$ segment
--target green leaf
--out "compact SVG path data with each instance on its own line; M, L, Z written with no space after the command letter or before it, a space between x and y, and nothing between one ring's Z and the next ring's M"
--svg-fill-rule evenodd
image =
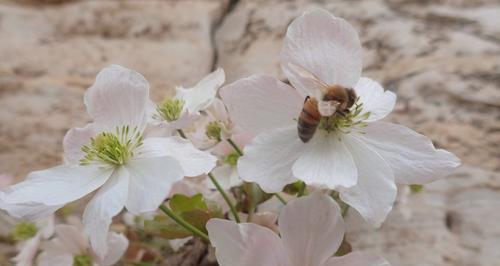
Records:
M148 220L144 221L144 230L148 233L155 235L158 235L165 238L170 239L184 238L192 235L192 233L181 226L167 216L158 215L152 220Z
M184 195L179 194L175 194L171 199L169 202L170 207L172 211L178 214L180 214L186 211L197 210L208 210L208 207L202 195L203 194L197 194L191 197Z

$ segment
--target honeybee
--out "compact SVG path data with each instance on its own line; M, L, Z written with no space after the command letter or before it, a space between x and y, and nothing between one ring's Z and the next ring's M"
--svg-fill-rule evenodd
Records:
M298 126L297 124L299 138L305 143L312 139L320 123L321 117L332 117L338 115L344 116L349 113L349 109L353 106L357 98L355 91L351 88L346 88L339 85L328 85L317 78L311 73L295 65L293 70L312 83L311 84L321 89L321 98L319 102L315 97L306 97L302 110L298 119Z

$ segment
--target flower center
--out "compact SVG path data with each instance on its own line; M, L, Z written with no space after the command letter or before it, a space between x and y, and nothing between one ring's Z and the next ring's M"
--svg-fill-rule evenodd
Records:
M235 152L228 155L224 158L224 162L230 165L231 166L236 166L237 164L237 162L240 156L238 153Z
M134 150L138 147L142 145L143 138L141 133L135 126L131 131L128 125L121 128L117 127L114 133L110 132L104 132L99 134L94 138L92 138L89 144L82 147L82 151L86 154L83 159L79 160L81 165L86 165L92 162L98 161L114 165L124 165L134 154Z
M206 135L209 139L213 139L219 141L221 140L221 132L222 130L220 125L219 122L215 121L212 121L211 123L210 121L206 127Z
M179 119L183 109L185 102L184 100L180 99L166 98L161 104L157 105L156 110L160 119L166 120L167 122L171 122Z
M346 134L350 132L350 129L354 127L362 127L366 126L365 120L370 116L370 112L368 112L361 114L363 109L363 103L356 102L349 112L343 113L337 112L331 116L325 117L327 116L321 117L319 128L329 133L334 132L338 132Z
M29 239L35 236L37 232L37 229L35 224L28 222L21 222L17 224L16 224L12 232L12 236L14 240L21 241Z
M92 258L88 255L78 255L74 257L73 262L73 266L92 266Z

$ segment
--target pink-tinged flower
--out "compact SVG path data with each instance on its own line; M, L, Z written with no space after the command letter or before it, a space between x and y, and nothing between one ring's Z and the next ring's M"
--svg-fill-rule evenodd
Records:
M4 174L0 174L0 189L4 188L12 184L13 183L13 179L12 176Z
M361 57L361 45L357 34L351 25L323 10L315 10L304 14L293 21L288 29L281 55L282 69L296 89L272 77L264 75L254 75L235 82L221 89L220 94L236 124L256 135L252 143L244 148L245 155L238 161L238 171L243 180L257 183L267 192L279 192L286 185L298 179L309 185L338 190L342 199L361 213L367 221L377 226L384 221L396 198L396 182L406 184L421 184L433 181L448 174L460 164L459 158L443 149L436 149L428 138L402 126L379 121L391 112L395 104L396 97L394 93L385 90L375 81L360 76L362 68ZM312 138L305 144L298 136L298 118L303 108L306 97L313 97L318 100L318 110L321 115L318 127ZM326 88L335 85L352 88L357 96L351 108L344 111L338 101L325 99Z
M230 145L227 140L223 140L216 145L212 150L212 153L216 155L219 159L219 163L217 167L214 168L212 172L221 186L225 189L229 189L233 187L241 185L243 181L239 176L237 169L237 163L240 157L240 156L236 150L235 152L235 148ZM240 148L242 148L251 141L251 135L243 132L241 133L233 134L232 139L236 145ZM215 188L213 184L209 183L208 186L212 188Z
M15 225L13 229L12 235L16 240L21 241L17 244L18 254L11 260L18 266L30 266L34 264L35 258L38 253L43 241L48 240L54 233L54 216L52 215L46 218L40 219L32 223L30 222L20 222Z
M71 224L61 224L55 226L55 237L43 245L42 252L38 258L38 266L71 266L75 265L88 266L102 266L115 265L124 254L128 246L128 240L124 235L113 232L109 233L106 239L107 251L102 259L90 249L88 236L82 233L82 229L83 225L77 219Z
M157 122L156 124L156 128L153 128L154 134L170 135L173 130L186 128L198 119L200 118L200 111L203 111L209 107L213 102L220 87L225 82L225 72L220 68L201 79L195 86L191 88L176 87L176 95L172 98L167 98L157 106L153 116Z
M93 86L89 88L85 95L85 102L88 112L94 121L82 128L73 128L66 135L63 142L66 164L45 170L30 173L26 180L8 188L0 196L2 203L0 207L5 209L13 216L21 218L37 218L53 212L67 203L79 199L92 192L97 191L85 209L83 216L84 229L90 236L90 241L94 250L101 258L106 254L108 229L113 217L119 213L124 207L129 211L137 214L156 210L169 193L172 184L186 176L197 176L208 172L215 166L216 158L208 153L199 151L186 140L176 137L162 138L144 137L143 133L147 120L147 105L149 101L149 85L142 75L136 72L116 65L104 69L99 73Z
M280 237L270 229L253 223L236 223L231 221L219 219L212 219L206 224L210 240L216 251L216 258L221 266L304 266L356 266L360 265L367 266L376 266L389 265L385 260L372 255L356 252L340 257L332 257L342 242L345 230L339 206L329 197L320 193L315 193L309 196L296 199L290 202L283 208L278 220Z

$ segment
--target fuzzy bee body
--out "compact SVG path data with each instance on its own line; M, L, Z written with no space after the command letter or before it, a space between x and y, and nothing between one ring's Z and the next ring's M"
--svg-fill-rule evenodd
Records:
M313 97L308 97L305 99L303 107L298 119L298 126L297 124L299 138L305 143L312 139L320 123L322 116L318 108L318 101ZM325 88L325 92L323 95L322 101L327 102L332 102L335 107L335 112L330 117L334 116L338 114L343 116L349 112L349 108L353 106L357 97L353 89L343 87L336 85Z

